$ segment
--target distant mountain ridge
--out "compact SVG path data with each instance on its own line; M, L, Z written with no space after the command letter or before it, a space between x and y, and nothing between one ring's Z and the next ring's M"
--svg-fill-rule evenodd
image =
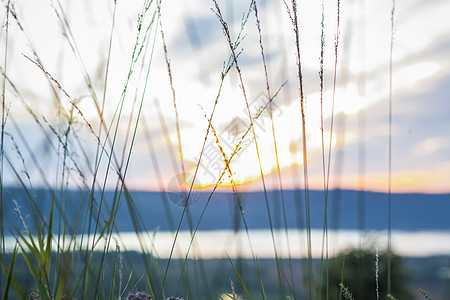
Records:
M183 209L177 201L179 195L171 193L132 191L129 198L122 193L115 221L116 228L121 232L128 232L138 230L156 230L167 231L177 228ZM328 228L352 230L360 229L373 230L386 230L388 225L388 197L386 193L361 192L350 190L334 190L329 192L328 205ZM392 194L391 202L392 222L392 230L416 231L420 230L441 231L450 230L450 194ZM13 233L23 228L14 199L20 207L21 214L30 228L34 228L33 216L39 216L39 211L45 219L49 218L52 194L49 190L37 190L32 194L26 194L23 190L15 188L4 188L3 195L6 234ZM200 223L199 230L232 230L236 228L243 228L242 217L232 193L215 192L211 199ZM86 232L89 224L86 218L89 196L89 192L65 191L60 202L60 193L55 193L55 229L59 221L59 207L64 211L61 220L66 221L68 233L72 234ZM269 224L264 192L239 193L245 218L249 229L269 229ZM305 228L305 192L300 190L288 190L283 192L287 226L291 228ZM192 201L181 225L181 230L188 230L196 226L210 193L198 192L193 195ZM309 191L311 226L314 229L322 229L324 222L324 191ZM273 228L284 228L284 217L280 191L268 191L268 198ZM105 191L99 224L104 224L110 215L110 209L114 201L114 191ZM95 220L98 214L101 194L96 191L92 213ZM30 208L30 197L34 197L35 209ZM91 223L91 231L95 226Z

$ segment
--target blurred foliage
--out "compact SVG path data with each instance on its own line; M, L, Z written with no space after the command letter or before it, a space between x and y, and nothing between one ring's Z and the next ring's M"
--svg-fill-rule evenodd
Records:
M379 299L387 299L388 258L387 250L378 254L378 272L376 269L376 252L365 249L352 249L339 254L335 257L329 259L328 264L329 299L344 299L341 294L341 283L346 286L356 300L377 300L377 283L376 274L378 273L378 283ZM412 295L407 287L411 276L404 267L403 258L392 253L391 256L391 294L397 299L413 299ZM324 260L321 270L321 279L318 287L318 291L323 299L326 295L326 264Z

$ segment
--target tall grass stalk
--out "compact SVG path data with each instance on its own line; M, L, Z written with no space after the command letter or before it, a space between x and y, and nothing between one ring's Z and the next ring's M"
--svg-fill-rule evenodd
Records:
M221 182L224 175L228 170L226 165L220 176L216 182L212 190L209 195L205 205L201 213L191 239L190 244L188 248L186 253L185 260L187 260L195 235L197 232L200 225L202 219L211 200L214 193L218 187ZM246 231L248 242L249 240L249 245L252 255L253 260L256 265L256 268L258 272L258 277L260 284L262 298L264 299L266 298L264 288L259 270L259 265L256 257L253 253L253 249L251 245L250 240L248 229ZM235 146L233 151L228 159L229 164L236 154L242 149L241 146L247 135L251 129L250 125L245 132L244 132L239 141ZM280 88L263 108L259 111L255 117L255 119L259 118L268 106L271 101L277 96L280 91L281 87ZM244 215L241 210L241 215L244 220L244 224L246 224ZM209 128L211 129L211 124Z
M118 176L118 182L123 181L121 165L114 151L121 117L127 91L131 76L133 73L135 66L139 59L150 29L154 23L154 19L155 13L143 35L145 36L141 39L142 27L146 14L150 7L151 2L146 1L143 6L142 10L138 17L138 29L130 63L129 69L122 92L119 103L115 111L111 122L108 128L104 146L102 147L102 151L99 157L96 161L95 175L97 175L100 165L100 160L105 152L108 158L106 172L101 189L100 207L104 199L104 193L112 162L113 157L114 159L114 169ZM94 176L91 191L91 195L90 199L91 203L91 211L92 211L94 187L95 186L96 176ZM120 198L115 198L113 205L113 210L118 206ZM115 119L116 125L114 128L112 142L110 139L110 134L114 124ZM105 150L106 141L108 141L110 146L109 152ZM89 240L90 228L90 224L89 227L88 238ZM102 120L101 116L101 123L105 124ZM93 218L89 218L90 221Z
M64 91L57 81L53 79L49 73L45 71L45 70L42 66L42 65L37 62L34 63L39 66L41 69L53 82L57 84L59 89L64 92ZM87 255L85 256L86 258L91 257L88 261L84 261L87 263L85 265L87 266L85 280L82 281L86 283L90 275L86 275L91 271L89 271L90 267L89 267L91 259L92 259L92 253L91 251L91 255ZM109 159L109 163L111 163L111 158L114 154L113 150L114 148L114 141L112 142L111 151L111 155L108 155ZM120 175L120 166L118 171L119 178L123 183L125 178L125 173L124 176ZM48 124L52 131L56 136L58 136L56 132L52 127L50 124ZM83 298L85 298L86 292L86 288L83 288ZM119 112L119 117L116 123L118 127L121 109L120 107ZM65 153L67 153L67 144L63 146ZM69 27L67 22L64 22L67 28L66 29ZM92 246L92 251L95 244L95 238L94 239L94 243ZM103 193L105 185L104 184L102 191L102 195L103 197ZM99 273L97 281L97 283L100 278L100 273ZM70 95L69 97L67 93L65 93L69 99L70 101ZM89 217L89 223L92 219L92 217ZM91 130L91 132L93 132L92 127L89 126ZM96 226L98 225L98 217L97 219ZM89 233L90 231L91 226L89 224ZM120 195L116 198L116 199L120 199ZM113 221L108 224L114 224L114 222ZM91 204L91 211L92 213L92 208L93 206ZM82 115L81 111L79 111L81 116ZM65 144L61 141L60 139L60 143ZM79 170L80 175L82 175L82 174ZM117 132L117 126L116 128L116 134ZM76 167L76 162L74 162L74 163ZM91 193L92 195L93 193L93 189ZM108 166L108 171L109 169L109 164ZM105 183L106 181L106 176L105 178ZM129 76L132 73L130 72ZM129 159L130 155L128 155ZM97 287L100 285L96 285ZM87 120L86 123L88 124ZM130 150L132 147L131 145ZM118 200L117 201L116 203L118 203ZM89 81L89 79L86 80ZM126 90L126 89L127 88L123 89ZM102 149L104 149L103 146ZM123 172L126 173L126 172L127 171ZM96 176L93 177L96 178ZM71 103L73 102L72 100ZM122 103L123 105L123 100ZM44 120L45 122L45 117ZM130 153L131 155L131 150ZM95 232L94 235L95 236Z
M163 27L161 11L161 1L157 0L157 10L158 14L159 24L163 48L164 56L168 74L170 87L172 94L173 106L175 114L175 118L178 144L178 152L180 165L180 169L182 177L182 184L186 183L186 175L181 138L181 132L179 122L179 115L177 106L176 95L174 86L173 81L172 71L167 48ZM185 213L188 215L191 232L192 232L192 224L190 216L189 207L188 203L189 203L190 194L192 189L192 184L190 190L184 201L184 205L182 214L180 218L179 223L174 239L172 246L171 252L166 267L165 275L164 275L160 289L160 293L162 293L164 289L164 286L167 274L170 264L174 249L178 236ZM186 274L188 282L189 273L187 270ZM194 183L195 177L192 183Z
M110 65L112 48L113 42L114 31L115 27L116 19L117 1L114 1L113 15L112 18L111 25L110 34L106 64L105 70L104 83L102 101L100 113L100 119L104 121L104 111L106 100L107 91L108 85L108 78ZM100 139L102 135L102 122L100 122L98 135ZM99 151L100 150L99 146L97 146L96 157L95 161L97 162L98 161Z
M338 51L339 44L340 22L340 0L337 0L337 10L336 8L337 16L334 49L335 54L333 82L333 90L330 125L330 135L328 147L328 154L327 163L325 163L325 159L324 138L323 133L324 129L323 118L323 59L325 38L324 35L324 5L322 0L322 12L321 50L320 69L319 73L320 81L321 105L321 120L322 142L322 156L324 183L324 189L325 201L323 238L325 246L322 246L322 259L325 247L326 283L326 299L329 299L329 289L328 291L329 284L328 277L329 279L328 256L328 202L329 184L331 165L332 143L334 122L335 100L337 77ZM327 169L325 174L325 168Z
M196 176L200 163L203 152L210 130L213 132L217 145L220 150L225 162L225 167L215 185L209 196L195 228L193 232L189 246L185 256L185 261L183 268L187 263L188 256L194 241L195 236L207 207L216 189L222 181L222 178L227 171L233 186L233 194L242 217L248 240L254 262L256 258L250 240L247 223L246 222L242 206L236 187L232 178L233 173L232 173L229 165L234 155L238 153L242 146L240 146L250 129L250 126L245 134L241 138L230 157L231 158L227 158L220 145L220 142L211 121L215 111L222 89L224 81L228 73L231 69L233 60L231 55L226 64L224 64L221 74L221 79L218 91L210 117L205 114L205 117L208 121L208 125L207 130L202 148L195 172L194 177ZM241 28L235 42L236 48L240 43L242 38L241 34L245 24L246 24L251 11L249 10L241 22ZM190 190L188 196L189 197L195 178L191 184Z
M76 169L81 178L83 178L83 182L85 182L85 177L81 169L77 166L77 162L73 158L72 154L69 154L70 152L68 145L68 140L71 129L72 120L74 109L76 109L87 125L92 133L96 136L100 145L100 139L93 131L92 127L82 114L81 110L77 106L75 102L61 86L58 82L50 73L46 71L41 62L36 52L32 47L32 44L30 43L35 59L32 59L25 55L23 56L30 61L40 68L49 82L52 89L54 91L52 83L56 85L58 90L64 93L72 105L71 110L69 114L68 125L67 129L61 135L55 128L52 124L51 125L43 115L41 118L55 137L56 137L58 141L57 146L62 148L63 154L62 173L61 186L61 190L60 199L61 203L57 204L55 203L56 201L54 194L52 196L51 212L48 224L44 221L44 224L47 224L42 230L45 230L47 233L46 241L47 247L45 248L46 256L47 257L44 262L47 272L50 267L50 262L48 254L52 252L50 245L53 238L53 211L55 210L55 206L59 204L59 211L60 213L58 231L60 233L63 232L62 241L62 245L59 244L59 233L58 235L58 245L56 250L58 254L60 249L64 249L64 236L66 225L66 220L62 213L64 210L63 193L64 195L64 187L69 178L67 173L66 177L66 170L68 170L66 159L70 158L73 165ZM34 212L33 214L35 221L35 227L37 230L37 239L39 247L38 252L35 252L35 254L44 249L41 245L44 245L43 236L40 232L41 228L37 221L44 220L42 216L39 213L39 209L34 207L35 203L35 199L30 185L30 190L22 180L13 165L10 163L11 168L16 175L18 179L22 184L23 190L27 193L31 203L30 207L32 207ZM48 272L44 277L46 278L46 288L40 288L41 296L44 297L48 294L49 296L53 295L60 296L62 289L61 282L58 276L57 278L55 272L54 293L51 292L49 280L48 276ZM46 182L46 177L40 166L39 168L39 161L34 155L22 134L19 134L25 142L24 143L32 157L33 161L43 175L44 182ZM38 116L34 113L30 107L26 105L25 101L20 101L26 106L26 110L31 113L33 118L38 124L44 133L46 132L43 125ZM12 14L17 22L22 33L27 36L23 28L20 23L15 10ZM62 22L64 31L70 31L69 25L67 21ZM13 89L13 90L18 97L19 95L19 99L23 99L13 84L9 82ZM86 265L86 274L90 273L90 265L91 259ZM9 80L6 75L6 67L2 72L4 81ZM47 133L45 135L49 141L49 145L54 147L50 137ZM2 137L3 139L4 127L5 122L3 120L2 133ZM33 241L32 237L30 232L28 232L31 241ZM52 191L51 185L47 184L50 191ZM124 180L125 176L120 176L118 177ZM85 299L86 292L81 296ZM86 276L86 280L82 282L87 282L88 276ZM99 223L98 218L96 224L96 227ZM23 252L27 249L22 247ZM88 86L92 87L89 81ZM2 139L2 149L4 144ZM3 215L3 206L1 209ZM64 223L62 222L62 218L64 218ZM4 248L4 242L1 247ZM58 266L58 260L55 264ZM98 291L99 285L96 285ZM1 236L4 237L3 231ZM2 158L4 152L2 150ZM38 262L40 257L37 257ZM60 12L56 13L60 15ZM73 50L76 47L72 47ZM105 149L102 147L102 151ZM95 179L98 176L94 176ZM66 20L64 19L61 17L62 20ZM9 23L6 24L9 26ZM84 233L82 236L84 237ZM4 286L2 283L2 287ZM9 17L9 11L8 14ZM3 158L2 161L3 164ZM3 166L2 169L3 172Z
M93 83L91 78L87 70L83 59L73 34L68 20L64 9L61 4L59 0L52 0L51 3L56 16L60 24L63 35L66 39L76 59L83 76L86 85L94 102L97 112L100 118L100 122L102 122L102 117L101 110L97 95L95 91Z
M169 198L165 192L163 194L163 202L165 202L164 206L167 213L169 225L174 236L172 243L171 253L169 255L169 259L166 266L160 290L163 291L171 262L172 257L175 250L177 240L180 229L185 216L185 214L191 230L193 225L192 218L189 210L185 206L189 201L193 185L195 181L196 173L194 176L188 193L183 193L183 211L178 221L178 225L176 225L171 214L169 206ZM154 103L167 147L169 156L174 174L179 174L179 168L178 161L176 157L175 149L170 138L169 130L160 107L158 98L155 98ZM160 181L161 191L167 191L165 187L163 187L163 182L160 174L158 161L155 154L152 151L152 160L159 183ZM149 146L153 147L152 144L151 138L149 134L147 139ZM183 263L180 262L181 268L184 272L184 268L187 261ZM183 182L179 183L177 177L175 179L181 188L185 183ZM185 273L181 272L180 275L180 282L182 275ZM146 123L145 117L142 123ZM179 256L184 256L181 252Z
M325 202L324 217L324 221L322 243L321 264L323 263L324 251L326 251L326 256L325 260L326 268L325 274L326 286L326 299L328 299L328 275L329 271L328 266L328 221L327 217L328 199L328 191L326 171L325 152L323 111L323 101L324 79L324 59L325 37L325 10L324 1L322 0L321 6L322 10L321 15L321 24L320 55L319 73L320 91L320 104L321 136L322 158L323 180L323 186ZM319 286L323 285L322 284L322 271L320 274ZM322 289L320 289L318 296L320 300L322 297Z
M165 60L167 67L168 74L170 86L172 93L173 106L175 114L176 127L178 143L178 151L180 163L180 167L182 174L183 183L186 182L186 174L184 164L183 152L182 148L181 135L179 120L179 115L177 107L176 95L175 90L173 83L173 79L170 61L168 55L167 45L166 44L161 15L161 0L159 0L157 6L159 21L160 30L164 53ZM186 205L187 207L187 200Z
M285 0L283 0L287 10L287 12L292 24L295 37L296 55L297 71L297 75L299 82L299 91L300 111L302 126L302 152L303 164L304 186L305 200L306 222L307 245L308 259L308 271L309 293L309 298L314 299L314 279L312 263L311 221L310 208L309 189L308 168L307 147L306 130L305 99L303 87L303 79L301 59L300 36L299 23L297 11L297 0L292 0L291 3L292 7L291 9Z
M169 205L169 200L164 186L162 174L160 166L157 158L155 152L155 147L152 138L150 134L150 129L147 121L144 114L142 115L140 124L142 125L144 132L152 164L155 171L155 175L158 183L159 190L163 191L162 192L162 202L170 229L173 233L175 230L175 222L171 211Z
M2 82L2 112L1 127L0 166L0 223L1 245L1 260L5 262L5 257L6 253L5 248L5 228L3 210L4 212L4 198L3 191L4 169L4 160L3 156L4 150L4 141L6 118L6 79L3 75ZM10 0L8 0L6 7L6 17L5 40L4 69L4 75L7 71L8 53L9 29ZM0 295L2 295L3 287L3 276L0 280ZM5 294L7 297L7 293L5 290Z
M155 14L153 14L153 18L148 27L144 35L143 41L141 43L141 34L144 17L149 9L151 2L145 1L141 12L138 16L137 32L136 39L133 50L129 69L119 103L115 111L111 123L107 129L103 114L104 107L102 102L102 107L100 110L95 92L91 91L92 96L94 100L100 120L99 138L101 135L101 128L104 128L106 135L104 144L102 145L100 155L97 148L95 163L95 170L89 197L90 215L88 229L88 241L91 231L91 224L94 201L94 191L100 166L101 159L105 153L108 159L105 177L101 188L100 205L101 209L103 202L106 183L111 165L111 160L114 156L115 170L119 177L119 181L121 179L119 162L115 154L114 149L119 122L123 104L132 73L140 55L149 30L153 22ZM106 96L106 88L109 69L110 57L115 17L115 13L117 2L114 0L114 9L111 32L110 36L108 54L107 65L105 77L105 85L103 95L104 99ZM113 140L110 139L110 134L117 116L117 120L116 131L115 129ZM67 38L72 50L77 58L78 58L75 46L72 46L73 42L65 35ZM85 72L85 80L90 87L90 76ZM111 149L109 153L105 147L108 142ZM100 208L97 216L97 223L100 216ZM85 223L88 218L88 214L85 215ZM119 204L115 202L113 204L113 211L116 204ZM81 58L78 59L80 66L84 64L79 61ZM81 249L83 242L83 235L80 247ZM94 230L94 242L96 230ZM115 218L112 216L111 221ZM85 251L89 251L87 247ZM65 31L64 26L62 31ZM57 14L60 19L58 12Z
M111 51L113 43L113 38L116 16L117 3L118 2L114 1L114 6L112 19L111 24L110 36L109 41L108 52L107 56L104 83L102 102L100 113L100 122L98 132L98 136L100 140L102 135L102 130L104 122L104 110L106 99L108 83L108 78L111 56ZM97 144L97 147L95 159L95 165L99 164L100 156L101 144ZM97 230L97 225L99 221L100 214L102 203L101 201L99 208L99 213L97 216L96 227L94 230L94 236L93 241L95 241L95 234ZM95 184L95 180L96 176L94 176L94 181L91 187L92 191Z
M230 156L227 160L228 162L222 172L209 196L200 216L195 229L192 237L185 257L186 262L194 239L195 235L198 230L199 226L210 201L214 193L218 187L221 182L224 175L227 171L230 172L229 168L228 168L234 156L242 149L241 145L245 139L246 135L250 132L251 127L249 126L245 132L241 137L239 141L235 146L234 150ZM265 299L265 295L264 288L259 270L259 265L258 265L256 256L254 254L253 248L250 239L248 228L246 224L245 218L240 201L238 203L241 214L246 232L252 257L258 271L258 276L260 284L262 298ZM268 102L258 113L255 118L256 119L262 114L269 104ZM213 129L212 125L209 119L209 127L212 131ZM274 96L275 97L278 95L279 89ZM270 102L273 98L269 100ZM217 133L215 136L217 137Z
M70 114L67 121L67 129L62 133L64 137L64 142L62 164L62 170L60 184L60 195L59 200L60 212L66 212L64 192L68 184L68 173L70 172L70 168L67 164L67 156L70 155L67 150L69 142L69 135L71 131L72 123L74 119L74 110L73 105L70 110ZM61 249L65 249L66 224L63 220L62 213L59 213L57 233L56 262L55 260L56 269L59 269L60 265L60 259L63 253L62 253ZM54 289L55 289L59 280L60 275L55 272L54 277ZM62 125L61 128L63 130ZM58 150L60 149L58 146Z
M12 140L18 155L21 159L25 174L27 178L27 183L24 182L19 173L15 168L11 161L5 153L3 153L4 157L8 163L26 194L26 198L29 202L33 217L35 228L39 228L39 222L45 219L36 202L36 198L31 183L29 174L27 170L23 156L14 140ZM11 121L28 152L30 153L32 160L42 176L44 185L50 190L53 198L54 196L53 190L47 179L45 173L39 163L39 161L33 152L21 130L13 120L12 116L9 117ZM46 132L42 123L37 116L26 103L24 98L16 87L4 72L1 67L0 70L19 100L25 107L39 126L43 132ZM52 147L55 152L56 150L50 137L47 133L46 138ZM56 133L53 127L49 126L57 136L60 142L62 141ZM73 161L73 157L70 158L76 167L76 162ZM42 117L46 123L46 118L42 116ZM79 169L78 172L82 172Z
M366 114L364 110L360 110L358 113L358 139L359 139L357 156L358 162L358 183L357 181L358 189L358 226L361 236L360 248L362 248L363 238L365 227L365 208L366 204L365 193L365 169L366 155L365 142L364 140L366 136L366 121L365 123ZM366 71L364 68L358 75L358 93L364 100L366 96ZM366 37L365 33L366 23L366 19L361 16L361 29L358 36L358 44L362 45L366 45ZM363 15L365 11L365 1L360 1L361 9L361 15ZM361 50L361 55L364 67L365 57L365 51ZM358 47L363 50L363 46Z
M269 113L271 124L272 134L273 140L274 150L276 161L277 172L282 208L285 233L287 244L289 265L290 271L290 283L294 290L293 293L295 295L293 272L292 258L288 230L286 213L286 209L284 197L284 193L282 181L281 172L278 154L278 150L276 138L275 127L273 117L273 112L272 103L270 100L269 105ZM259 42L264 70L267 94L267 99L271 100L271 93L268 75L268 70L266 62L266 58L264 53L264 49L262 37L261 23L258 14L258 9L256 0L254 0L253 4L256 22L257 29L259 38Z
M71 105L72 109L75 108L80 117L82 118L86 125L89 129L95 138L96 137L98 142L100 141L99 137L96 135L92 126L86 118L83 113L77 105L75 101L61 85L43 66L43 65L24 54L21 54L28 60L35 65L43 72L50 82L54 83L61 92L63 92L67 99ZM67 144L66 146L59 135L47 121L45 117L42 115L43 120L48 124L50 128L57 137L60 143L62 144L65 151L68 151ZM81 169L76 170L82 175ZM76 163L74 160L73 162L75 165ZM70 115L70 113L67 114ZM70 122L70 117L69 120Z
M25 38L27 42L27 45L29 49L32 53L34 58L38 65L43 66L41 67L45 69L43 64L39 56L35 47L34 47L31 39L23 27L16 10L13 2L8 7L9 14L7 15L11 15L16 23L21 33ZM59 94L57 90L54 86L50 79L46 76L46 79L48 83L52 93L59 105L61 104L61 100ZM63 108L63 105L59 107ZM10 79L8 81L11 83Z
M391 200L392 178L392 96L393 74L393 49L394 43L395 7L395 0L392 0L391 21L391 30L390 47L389 70L389 133L388 166L388 259L387 290L388 296L391 292L391 259L392 253L391 230Z
M120 187L118 193L118 200L120 199L122 192L124 192L127 203L132 219L136 234L140 234L142 232L148 232L143 223L141 215L138 213L133 200L125 184L125 179L129 165L132 151L136 137L138 126L142 112L143 103L144 97L146 93L153 56L154 44L155 46L156 30L153 40L153 44L150 55L150 61L148 65L141 98L132 135L128 152L126 156L126 163L123 169L123 177L120 175L116 186ZM145 263L146 270L148 274L153 274L152 259L149 259L149 252L140 239L141 250L143 254L142 257ZM151 39L148 39L149 30L155 22L155 18L153 17L147 29L144 40L142 43L141 50L145 41L144 56L142 59L142 71L146 50L148 47L148 43ZM154 279L154 275L148 275L151 277L149 281L149 290L152 297L155 298L154 290L153 286L157 284ZM111 240L111 235L112 231L110 231L107 246L106 245L103 254L109 249L109 244ZM131 122L129 124L126 136L128 137L131 127ZM115 219L118 207L118 201L117 202L116 210L113 219ZM123 150L123 158L125 158L125 147ZM122 165L125 160L122 160L120 170L122 170ZM159 6L154 9L159 11ZM102 263L104 263L104 259L102 259ZM125 144L128 143L126 139ZM100 279L100 272L98 277ZM144 6L145 9L148 6ZM159 12L158 15L160 17Z
M185 203L188 203L198 171L201 161L212 124L212 122L222 90L224 81L232 67L234 61L232 53L224 64L221 73L221 79L212 110L209 117L207 117L208 123L205 136L197 163L195 169L192 182L187 193ZM194 238L200 224L202 218L211 199L213 194L217 188L221 181L223 176L227 170L226 165L222 173L209 196L195 228L193 232L188 250L185 256L185 265L187 262L187 258L194 240ZM163 288L167 275L169 267L180 229L183 218L186 211L186 206L182 212L172 245L163 279ZM244 37L243 34L243 30L247 22L251 12L250 8L242 19L240 29L234 42L234 47L237 49ZM233 156L240 150L239 146L243 140L244 137L242 137L229 159L229 163ZM160 118L162 124L164 123L162 118ZM167 140L168 134L165 134Z
M278 274L278 279L280 284L280 288L282 288L282 281L281 270L279 262L278 253L274 235L273 228L272 219L269 206L267 191L261 161L257 139L255 131L253 124L253 117L252 117L248 101L242 73L241 69L238 62L238 57L236 54L236 48L232 42L228 25L223 18L220 8L216 0L213 0L215 10L213 10L216 15L222 26L223 32L227 40L232 56L235 68L238 74L240 85L247 110L254 141L256 153L259 165L260 174L261 178L268 217L274 251ZM254 10L254 1L252 0L250 4L249 11Z
M182 184L186 183L186 175L181 138L181 133L179 121L179 115L177 105L176 95L174 86L173 82L173 78L171 64L169 58L163 27L161 9L161 1L158 0L156 5L159 23L159 26L161 37L164 55L166 65L168 74L170 87L172 94L173 106L175 114L175 119L178 143L178 160L180 164L179 167L182 177ZM183 217L186 212L188 219L189 224L192 234L192 219L190 215L189 206L189 200L190 192L185 199L182 216L180 219L178 228L176 233L174 239L173 245L175 245L176 241ZM160 294L163 293L165 280L170 262L172 254L171 252L169 260L166 267L166 272L162 282L160 290ZM187 268L186 275L187 289L189 292L189 273ZM167 140L168 138L168 134L165 134ZM173 157L172 160L174 162Z
M122 92L119 103L115 111L111 123L107 129L103 117L103 110L100 111L97 98L92 90L92 94L100 119L100 125L103 125L107 133L100 155L96 154L96 165L90 195L90 215L86 214L85 220L89 219L88 232L88 241L91 231L91 223L94 204L94 190L102 156L104 153L108 157L106 172L101 189L100 203L100 207L103 205L104 195L107 180L113 157L114 159L115 170L118 176L119 182L122 178L119 162L114 151L120 119L127 89L135 66L139 58L148 35L148 33L153 24L156 13L156 9L151 20L148 25L143 38L141 36L143 22L152 2L145 1L141 12L138 16L137 32L136 39L133 50L129 69ZM111 216L109 224L114 224L115 217L115 213L118 209L120 197L115 196L114 199ZM112 141L111 142L110 135L114 123L116 119L116 124ZM85 79L89 87L90 77L85 72ZM108 231L109 238L107 243L109 244L112 233L112 227ZM110 144L110 151L106 151L105 147L107 142ZM73 45L71 48L77 57L76 49ZM110 38L110 43L112 43L112 32ZM100 209L97 218L97 222L100 215ZM83 243L83 234L80 249ZM86 246L86 252L89 252L87 245ZM69 42L72 46L72 41L68 39ZM79 61L80 66L84 64ZM107 76L108 72L105 76L105 83ZM92 253L94 245L93 243L91 253ZM113 4L116 5L116 0ZM114 13L113 18L116 17ZM86 275L86 281L88 278Z
M232 191L237 206L241 215L244 226L246 232L250 250L254 261L256 257L254 252L249 233L247 222L245 218L241 200L237 190L237 186L233 178L233 173L230 166L230 161L227 157L221 145L217 134L210 120L208 118L208 122L210 125L210 127L216 140L215 142L219 149L223 157L225 164L225 168L228 173L228 176L231 183ZM246 289L244 284L242 288ZM235 231L239 230L235 227ZM205 115L206 119L207 117L206 113ZM243 282L240 280L241 284ZM191 244L193 240L192 238ZM186 260L187 262L187 255Z

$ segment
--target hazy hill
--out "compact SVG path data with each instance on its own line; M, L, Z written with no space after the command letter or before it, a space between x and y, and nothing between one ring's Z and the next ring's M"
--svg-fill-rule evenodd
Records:
M157 229L165 231L178 225L184 207L176 204L179 195L154 192L131 192L130 197L121 194L115 223L120 232L133 231L136 223L140 229L152 230ZM328 223L330 229L357 229L361 227L371 230L387 229L388 199L387 194L370 192L359 193L351 190L335 190L330 192L328 202ZM450 209L450 194L392 194L392 229L413 231L420 230L450 230L450 220L448 216ZM4 192L4 215L7 234L23 227L12 199L16 200L27 225L33 228L33 216L49 218L52 196L48 190L36 190L33 195L25 193L22 189L6 188ZM236 227L243 228L241 215L232 193L215 193L210 201L200 224L200 230L232 229ZM55 221L59 222L59 210L64 211L62 221L66 220L69 225L69 232L79 233L90 224L85 222L87 207L91 206L89 201L90 193L75 191L66 191L62 196L55 193ZM263 192L239 193L248 227L254 229L269 228L267 210ZM287 224L289 228L305 228L305 191L290 191L283 192ZM322 228L324 216L324 191L309 191L312 228ZM189 214L194 228L208 199L208 193L195 193L189 207L189 212L185 215L182 225L182 230L189 230ZM284 228L283 207L279 191L269 191L268 196L272 220L275 228ZM109 218L114 199L119 199L112 190L104 194L100 217L100 225ZM95 218L98 214L101 196L97 192L93 198L92 212ZM30 196L34 198L37 205L33 208L29 203Z

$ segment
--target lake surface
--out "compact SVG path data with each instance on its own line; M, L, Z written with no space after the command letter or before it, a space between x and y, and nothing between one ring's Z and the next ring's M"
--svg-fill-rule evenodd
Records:
M184 257L191 240L191 230L199 226L190 254L208 258L222 258L228 255L233 256L252 257L252 252L259 257L274 257L275 245L278 256L299 258L307 256L307 246L305 196L304 191L284 191L282 202L280 191L272 191L268 193L270 216L274 233L272 237L265 199L263 192L239 193L246 223L249 230L250 241L245 231L241 212L232 193L215 193L208 203L208 193L195 192L189 207L186 211L178 201L183 196L175 193L133 192L127 197L122 194L119 202L114 202L114 192L107 191L100 209L101 194L96 193L92 211L95 219L98 214L100 227L109 218L114 203L119 203L115 222L116 226L115 237L121 249L151 252L161 257L168 257L172 247L176 228L181 227L174 250L175 257ZM392 228L392 244L395 251L402 255L413 256L445 255L450 253L450 194L393 194L391 200ZM338 190L329 193L327 214L329 254L333 255L341 250L363 244L369 247L384 249L387 244L388 212L388 199L386 194L380 193ZM8 245L13 248L14 240L13 234L25 226L18 215L17 204L27 226L33 231L33 221L37 215L48 218L50 210L52 195L49 191L37 190L32 195L26 194L20 189L5 189L4 194L4 215ZM64 193L62 202L55 194L55 220L59 220L61 210L61 220L67 224L67 234L79 237L84 231L85 241L90 223L84 221L89 210L89 193L71 191ZM323 191L309 191L312 255L319 258L322 253L324 214L325 210ZM115 249L115 239L110 246ZM91 223L91 233L95 229ZM288 231L286 236L285 223Z
M200 231L196 233L192 246L188 253L192 238L191 232L182 231L178 234L173 253L173 258L185 258L187 252L190 258L199 257L206 259L234 257L250 258L254 255L259 258L275 258L275 251L270 230L250 230L248 237L245 231L236 232L221 230L219 231ZM404 257L426 257L450 254L450 232L430 231L407 232L403 231L392 231L392 247L394 252ZM133 232L123 232L112 236L110 249L115 251L117 244L122 251L132 251L150 253L161 258L169 258L175 236L173 232L154 232L137 234ZM387 232L383 231L366 232L362 234L356 231L342 230L338 231L330 230L328 234L328 250L330 258L340 252L348 249L355 248L361 245L374 251L384 251L387 247ZM290 229L287 236L284 230L274 230L274 237L278 258L307 258L307 231ZM311 235L312 245L311 249L313 258L321 258L322 251L323 234L321 230L312 230ZM7 251L12 252L15 245L15 238L10 236L6 238ZM97 250L102 251L107 239L103 239L95 245ZM83 245L92 245L92 240L87 240L86 235L83 239ZM81 236L76 236L77 244L80 244ZM65 244L69 244L69 237Z

